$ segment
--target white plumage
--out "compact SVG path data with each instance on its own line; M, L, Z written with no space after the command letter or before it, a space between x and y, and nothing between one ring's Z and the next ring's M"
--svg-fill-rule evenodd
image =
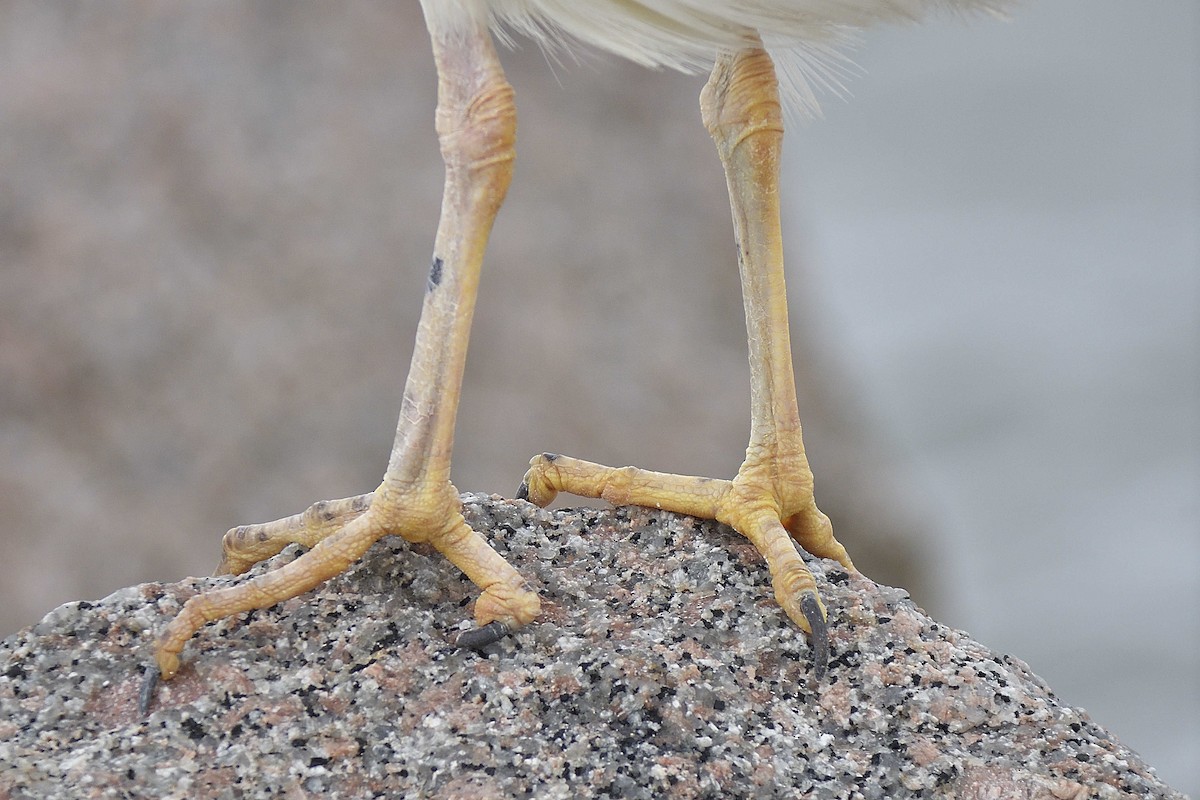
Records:
M805 110L816 110L813 87L838 90L840 49L858 30L882 22L913 22L931 13L1001 12L1010 0L438 0L425 6L448 30L468 22L484 22L504 41L514 32L531 38L552 52L583 45L606 51L648 67L673 69L691 73L708 71L718 50L742 48L759 36L775 58L785 99Z

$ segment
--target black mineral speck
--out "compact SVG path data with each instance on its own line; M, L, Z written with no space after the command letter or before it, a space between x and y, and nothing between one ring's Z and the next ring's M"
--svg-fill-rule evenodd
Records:
M198 741L204 738L206 733L201 723L195 719L190 717L185 717L180 723L186 735L194 741Z

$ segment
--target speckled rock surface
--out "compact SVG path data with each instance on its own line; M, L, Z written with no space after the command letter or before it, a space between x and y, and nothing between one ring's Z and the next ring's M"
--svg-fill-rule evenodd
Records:
M750 545L722 526L644 509L544 511L525 503L467 494L465 512L543 593L542 620L480 654L454 650L447 642L469 620L474 589L437 555L391 537L377 544L355 568L306 597L208 626L188 646L180 675L160 688L147 718L139 717L136 698L154 634L192 593L230 578L134 586L101 600L63 605L36 625L5 640L0 651L0 798L56 797L250 798L516 797L1179 798L1141 759L1077 709L1064 706L1027 667L927 618L900 590L881 587L823 560L812 564L832 613L830 674L819 686L808 672L807 642L774 604L765 567Z

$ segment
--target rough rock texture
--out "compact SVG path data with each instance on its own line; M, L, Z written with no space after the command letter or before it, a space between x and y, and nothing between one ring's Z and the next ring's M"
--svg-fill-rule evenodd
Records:
M544 511L525 503L467 494L467 518L541 590L545 602L542 620L481 654L454 650L447 639L466 624L475 590L440 557L391 538L376 545L354 569L311 594L269 609L207 626L188 646L180 675L160 688L147 719L139 717L136 700L154 632L197 590L233 579L189 579L176 584L132 586L101 601L63 605L35 626L5 640L0 655L0 797L328 797L514 797L1179 798L1141 759L1077 709L1067 707L1025 666L927 618L900 590L882 587L822 560L812 564L832 613L830 674L819 686L809 673L807 644L774 603L764 565L749 544L723 526L645 509Z

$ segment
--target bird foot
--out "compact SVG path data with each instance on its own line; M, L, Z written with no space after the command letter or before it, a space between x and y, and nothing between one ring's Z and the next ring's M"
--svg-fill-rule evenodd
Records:
M813 670L818 680L824 676L829 658L827 614L813 577L796 550L793 540L814 556L836 560L851 571L854 565L844 547L834 537L829 519L817 509L812 494L812 478L802 448L796 456L776 451L750 454L733 481L655 472L631 467L615 468L547 452L533 458L516 496L540 506L548 505L560 491L605 500L615 505L636 505L667 510L725 523L750 540L768 562L777 601L794 623L810 636Z
M181 651L193 634L208 622L248 610L269 606L307 591L345 570L381 537L392 533L412 542L429 542L483 590L475 605L476 630L464 632L458 640L460 646L479 649L533 620L540 611L540 598L519 573L464 521L457 491L448 482L396 488L386 481L375 492L345 499L316 503L303 513L269 523L234 528L225 536L220 572L243 572L255 563L275 555L291 542L311 548L297 559L232 586L211 589L189 599L156 640L155 667L145 680L138 700L143 715L150 707L158 679L168 680L179 670Z

